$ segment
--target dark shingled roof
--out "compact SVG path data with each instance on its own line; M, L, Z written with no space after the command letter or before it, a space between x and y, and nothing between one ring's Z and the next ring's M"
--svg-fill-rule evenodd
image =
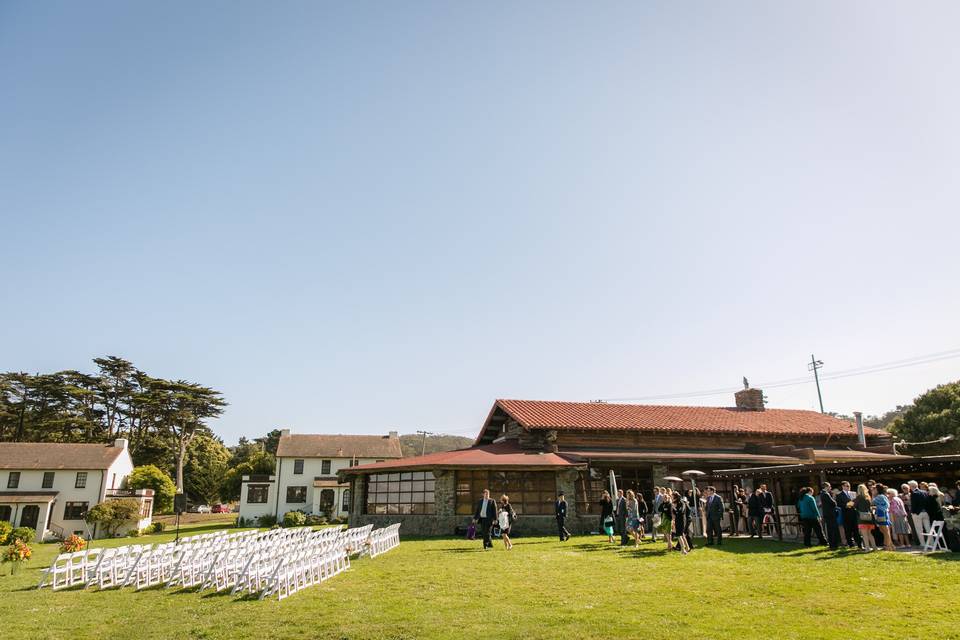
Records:
M0 443L0 469L28 470L87 469L108 469L122 452L127 449L109 444L49 443Z
M280 437L276 457L319 458L375 458L386 459L403 457L399 438L391 436L355 435L289 434Z

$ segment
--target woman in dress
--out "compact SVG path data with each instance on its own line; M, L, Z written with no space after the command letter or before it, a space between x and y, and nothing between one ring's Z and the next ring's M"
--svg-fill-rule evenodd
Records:
M884 549L890 551L896 550L892 541L891 528L890 503L886 493L886 487L878 482L875 486L876 495L873 497L874 514L877 526L881 531Z
M873 505L869 490L865 484L859 484L857 488L857 495L853 502L858 514L858 528L863 540L865 552L873 551L878 549L873 536L872 531L874 527L873 512Z
M606 533L609 543L614 543L614 530L613 511L614 507L612 499L608 491L603 491L600 501L600 531Z
M507 495L502 495L500 501L498 517L498 522L501 532L501 536L506 550L510 550L513 546L509 536L512 525L515 519L515 513Z
M658 508L660 519L660 528L664 535L667 550L672 550L673 546L672 538L673 516L674 512L673 499L673 490L665 487L661 503Z
M637 537L637 531L639 524L638 503L635 492L632 489L627 491L625 495L626 503L626 528L628 533L634 538L635 546L639 546L639 541Z
M890 514L892 523L891 534L896 545L905 548L910 547L910 530L908 521L906 508L896 489L891 487L887 489L886 493L890 504Z
M689 525L690 515L690 510L687 500L679 493L674 493L673 500L673 534L676 541L676 549L680 550L684 556L689 552L689 547L687 537L687 529Z
M649 516L649 509L647 503L646 503L642 493L638 492L637 494L638 510L638 516L639 522L637 530L637 536L639 541L643 540L645 533L646 523Z

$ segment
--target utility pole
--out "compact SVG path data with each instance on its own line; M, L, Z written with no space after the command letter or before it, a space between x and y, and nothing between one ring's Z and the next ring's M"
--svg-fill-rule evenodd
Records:
M824 363L820 360L816 360L812 354L811 357L811 361L808 365L808 371L813 371L815 378L820 408L821 413L825 413L822 398L818 374L818 369L822 368Z
M429 432L424 430L419 430L415 433L422 435L422 442L421 455L425 455L425 451L426 437L429 435L433 435L433 432Z

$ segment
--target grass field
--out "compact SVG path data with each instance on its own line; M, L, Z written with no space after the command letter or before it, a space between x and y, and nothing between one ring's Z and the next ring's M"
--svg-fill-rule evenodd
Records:
M46 567L58 551L55 545L36 545L34 559L15 576L0 576L0 637L7 639L153 639L214 638L218 639L413 638L607 638L619 640L650 637L804 639L959 637L952 611L960 595L958 553L927 556L882 553L862 554L798 548L795 544L739 539L726 541L722 548L698 548L689 556L664 552L662 543L647 543L639 549L610 547L599 537L575 537L562 545L552 538L517 539L514 550L482 552L478 543L461 540L404 540L400 547L378 558L355 561L350 571L280 602L239 600L229 596L178 590L36 591L40 568ZM140 539L157 542L173 538L170 533ZM191 534L211 526L193 527Z

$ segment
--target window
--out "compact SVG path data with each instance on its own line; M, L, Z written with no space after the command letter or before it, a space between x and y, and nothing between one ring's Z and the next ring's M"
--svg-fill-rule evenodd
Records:
M335 498L335 493L333 489L324 489L320 491L319 506L319 510L324 514L329 516L333 509Z
M481 499L483 490L490 489L492 500L499 500L501 495L508 495L511 503L518 514L535 515L553 515L557 489L555 474L551 472L460 471L456 473L456 514L469 515L473 513L476 502Z
M342 498L341 511L349 514L350 508L350 503L351 493L349 489L344 489L342 493Z
M77 472L75 484L75 488L85 488L87 480L87 472Z
M331 472L331 460L323 460L322 463L321 473L324 475L329 475Z
M266 504L268 501L269 485L248 485L247 496L247 504Z
M47 489L52 488L54 483L55 476L55 472L44 472L42 483L42 488Z
M303 474L304 464L304 459L295 459L294 462L294 469L293 473L297 475Z
M366 507L366 513L371 514L406 515L433 514L435 510L434 496L435 480L433 472L406 472L402 473L381 473L368 476Z
M12 471L8 475L7 489L14 489L18 488L21 473Z
M63 520L83 520L88 508L88 502L66 502L65 505Z
M10 522L12 514L12 510L11 506L7 505L2 505L0 508L0 521L5 521Z
M307 491L306 486L288 486L286 494L286 503L306 503Z

